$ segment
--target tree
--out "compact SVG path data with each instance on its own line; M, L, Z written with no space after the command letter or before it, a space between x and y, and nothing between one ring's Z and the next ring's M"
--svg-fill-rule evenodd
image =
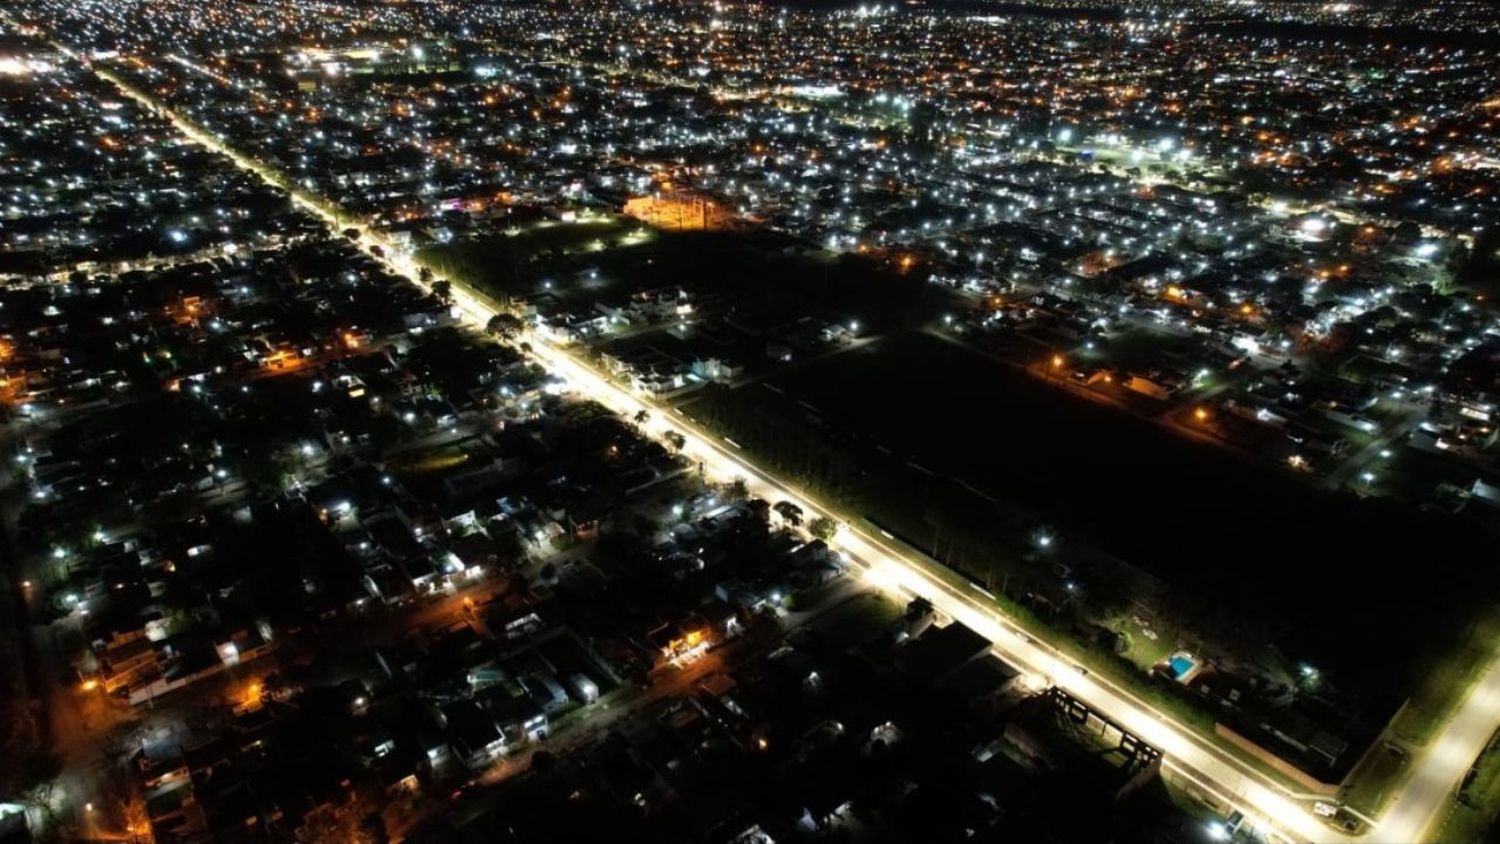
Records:
M360 831L367 839L375 844L383 844L390 840L380 811L369 811L362 817L360 824Z
M151 822L144 799L132 799L128 798L116 800L117 815L123 820L125 830L131 842L136 842L146 840L143 836L150 832Z
M779 501L773 508L778 515L790 526L794 528L798 528L803 524L804 518L804 512L799 506L789 501Z
M1450 261L1455 279L1459 285L1477 289L1481 292L1492 292L1500 273L1500 226L1491 225L1482 230L1474 240L1471 249L1456 248L1452 250Z
M837 533L839 526L837 522L827 516L820 516L813 519L809 525L809 531L816 538L829 543Z
M498 313L488 321L487 328L490 333L506 340L510 340L520 335L525 326L520 318L513 314L507 313Z
M661 531L661 524L655 519L648 515L641 513L636 513L629 521L629 530L635 537L644 539L654 537Z
M372 799L352 793L347 802L317 810L307 822L311 840L348 842L348 844L383 844L389 839L381 816Z
M686 444L686 439L684 435L676 431L668 431L664 433L663 438L669 447L678 452L682 451Z
M649 410L643 408L636 413L633 418L634 421L637 426L644 426L651 416Z
M6 788L4 793L19 795L23 804L41 813L50 825L55 826L59 821L55 808L62 797L59 779L62 771L60 761L50 753L34 753L16 763L13 757L0 779L0 787Z
M440 279L431 283L431 291L439 300L446 304L451 304L453 300L452 293L452 286L451 282L445 279Z
M496 540L496 554L502 565L512 568L518 568L524 566L529 558L529 548L525 538L516 531L510 531L499 536Z

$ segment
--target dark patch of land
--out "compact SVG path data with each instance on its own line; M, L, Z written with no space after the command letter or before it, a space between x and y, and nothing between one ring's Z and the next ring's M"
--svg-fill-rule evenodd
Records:
M1496 576L1483 562L1490 540L1465 522L1387 501L1323 492L1276 472L1169 434L1146 421L1083 401L928 335L894 334L871 347L801 367L772 380L783 396L759 386L711 394L687 406L752 451L782 450L782 469L812 477L851 475L828 491L924 544L944 528L933 508L952 510L954 478L1000 500L987 506L977 496L948 518L972 524L950 528L977 533L1052 524L1063 537L1084 539L1170 583L1208 626L1223 632L1262 630L1297 654L1376 694L1411 688L1432 655L1462 633L1482 594L1493 594ZM933 474L905 465L907 459Z

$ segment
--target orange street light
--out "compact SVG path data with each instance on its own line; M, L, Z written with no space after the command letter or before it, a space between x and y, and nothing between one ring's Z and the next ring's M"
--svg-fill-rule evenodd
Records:
M1064 358L1060 355L1054 355L1051 360L1052 369L1060 369L1064 362Z
M1194 409L1194 415L1198 422L1203 422L1209 418L1209 413L1206 408L1200 406Z

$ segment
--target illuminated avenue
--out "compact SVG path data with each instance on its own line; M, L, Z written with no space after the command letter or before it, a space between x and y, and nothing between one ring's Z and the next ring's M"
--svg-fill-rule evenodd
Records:
M684 2L566 10L547 5L147 4L32 0L4 17L3 385L7 422L7 641L25 668L1 697L38 702L4 739L23 762L0 788L0 820L41 840L571 840L613 828L674 840L770 841L814 836L1337 841L1471 840L1493 821L1500 681L1488 578L1470 567L1500 524L1493 399L1500 381L1500 326L1489 304L1497 270L1495 48L1483 23L1455 30L1352 5L1341 22L1277 7L1055 18L1045 7L858 6L808 10ZM1423 555L1433 584L1365 585L1386 555ZM1407 47L1380 42L1383 26L1424 34ZM1098 477L1124 451L1123 479Z

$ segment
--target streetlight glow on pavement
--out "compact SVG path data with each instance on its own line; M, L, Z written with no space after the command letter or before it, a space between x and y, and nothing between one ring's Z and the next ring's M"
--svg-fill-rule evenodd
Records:
M1168 715L1107 680L1091 676L1055 650L1023 633L977 596L933 577L916 555L853 524L844 523L832 543L863 568L864 579L877 587L926 598L951 620L961 622L993 642L995 651L1024 671L1058 685L1164 752L1167 768L1245 812L1256 824L1290 840L1329 841L1356 840L1322 821L1310 809L1315 795L1291 794L1252 767L1178 724ZM531 357L564 381L568 389L628 418L648 412L642 430L659 439L670 430L682 435L684 453L717 479L744 479L752 495L795 504L811 518L831 513L824 507L720 445L720 439L703 430L674 409L613 382L557 344L532 332L527 338ZM1437 813L1500 722L1500 662L1492 662L1425 753L1416 754L1412 771L1377 826L1365 835L1371 841L1418 841L1426 835ZM186 136L289 194L294 202L337 229L351 220L321 199L307 195L278 174L104 70L94 71L132 98L163 115ZM358 223L356 243L413 284L431 290L421 277L421 266L370 227ZM455 282L451 288L453 308L464 321L482 330L498 312L471 291ZM1056 354L1048 362L1055 373L1066 359ZM1202 406L1194 412L1200 422L1209 417ZM859 322L849 321L850 333L858 333Z

